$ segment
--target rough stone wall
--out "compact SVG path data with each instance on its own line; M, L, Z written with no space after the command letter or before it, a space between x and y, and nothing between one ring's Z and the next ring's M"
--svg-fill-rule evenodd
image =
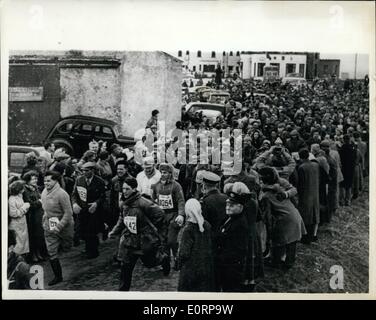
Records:
M122 82L121 87L122 92L121 96L122 124L123 131L127 135L133 136L136 131L145 127L147 121L150 119L152 110L157 109L160 111L159 120L165 121L166 130L174 128L176 121L180 120L181 112L181 82L182 80L181 63L172 57L162 52L126 52L123 57L121 68L121 78Z
M85 57L104 55L121 60L121 65L117 68L61 68L60 82L61 88L61 117L77 114L94 116L112 120L120 124L123 135L133 136L138 129L144 128L151 115L153 109L160 110L159 119L165 121L167 131L175 127L175 122L180 120L181 110L181 83L182 79L181 62L167 54L160 52L141 52L84 52Z
M121 102L120 77L119 68L61 68L60 73L61 101L61 116L64 117L77 114L93 116L112 120L121 123L120 100Z

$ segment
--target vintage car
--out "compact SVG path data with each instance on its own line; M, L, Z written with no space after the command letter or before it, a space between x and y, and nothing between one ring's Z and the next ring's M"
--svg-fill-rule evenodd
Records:
M205 116L212 121L215 121L218 116L222 115L226 115L227 111L227 107L226 107L222 104L218 104L206 102L190 102L186 107L187 114L188 113L193 115L197 112L201 112L201 110L204 116Z
M47 135L44 142L50 142L54 143L56 148L64 148L69 155L76 157L81 157L88 148L89 142L93 140L106 142L108 148L113 143L119 144L124 148L132 147L135 143L134 138L123 136L119 133L119 128L116 122L109 120L95 117L78 115L63 118L55 124Z

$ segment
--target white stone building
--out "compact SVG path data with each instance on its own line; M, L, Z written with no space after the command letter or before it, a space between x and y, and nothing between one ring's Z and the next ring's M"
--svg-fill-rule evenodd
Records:
M274 65L279 67L279 73L280 77L285 77L289 73L300 73L302 77L306 78L307 58L306 53L294 53L272 52L242 52L240 56L240 62L242 66L242 71L240 75L244 79L254 78L257 79L262 79L264 66Z

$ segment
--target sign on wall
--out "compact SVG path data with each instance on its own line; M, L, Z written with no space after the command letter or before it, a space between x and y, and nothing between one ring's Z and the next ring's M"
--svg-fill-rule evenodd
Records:
M30 101L43 101L43 87L9 87L9 102Z

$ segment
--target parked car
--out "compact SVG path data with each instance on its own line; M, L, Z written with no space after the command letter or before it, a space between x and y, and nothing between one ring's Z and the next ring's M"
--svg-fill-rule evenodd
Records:
M204 116L213 121L215 121L218 116L222 115L226 115L227 111L227 106L226 108L223 104L219 104L204 102L190 102L186 107L187 114L188 113L193 115L197 112L201 112L202 111Z
M307 85L307 82L305 78L301 77L302 76L298 73L290 73L292 74L287 74L282 80L282 84L284 84L288 83L292 85L293 86Z
M26 166L26 154L31 153L29 152L34 152L37 157L41 154L40 153L44 150L44 147L40 146L25 146L13 145L9 145L8 148L8 169L9 173L13 175L20 176L24 167Z
M75 157L81 157L86 150L88 150L88 145L93 139L97 141L101 140L107 143L107 147L114 143L117 143L126 148L132 147L135 143L133 138L120 135L118 125L116 122L109 120L95 117L79 115L75 115L61 119L55 124L47 135L45 140L54 143L56 148L62 147L66 149L67 153Z
M208 102L221 104L225 104L230 98L230 94L228 92L224 91L213 91L209 93Z

